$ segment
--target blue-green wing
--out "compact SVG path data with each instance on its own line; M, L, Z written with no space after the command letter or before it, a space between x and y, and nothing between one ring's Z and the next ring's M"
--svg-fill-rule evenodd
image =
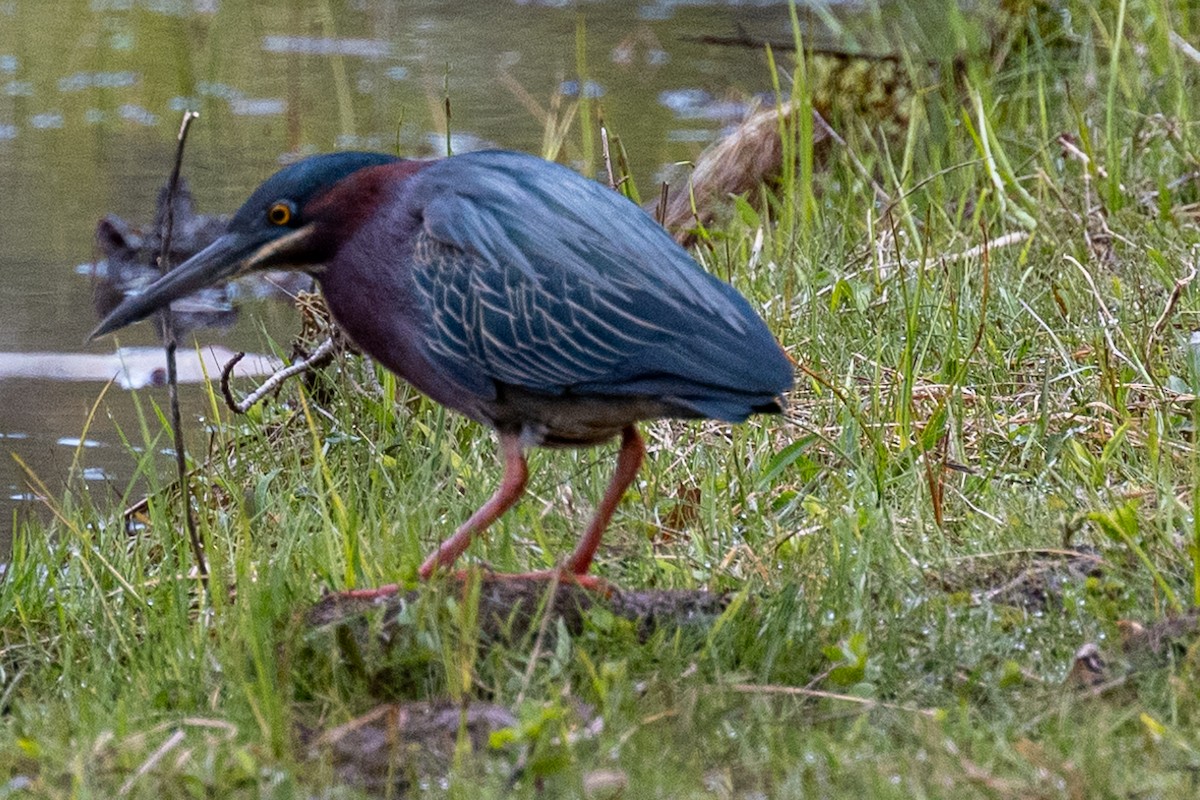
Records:
M409 196L423 218L413 255L413 276L432 320L427 346L431 357L472 391L486 391L485 383L498 381L549 394L648 395L671 398L703 415L739 420L756 407L768 405L792 384L792 368L758 316L735 290L707 274L645 213L620 195L564 168L521 153L483 152L446 159L422 170L413 180Z

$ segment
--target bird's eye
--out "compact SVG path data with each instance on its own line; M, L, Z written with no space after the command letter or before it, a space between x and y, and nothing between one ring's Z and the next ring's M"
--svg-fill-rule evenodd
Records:
M286 202L277 202L270 207L267 213L267 218L270 223L279 226L283 226L289 224L293 218L293 208L291 204Z

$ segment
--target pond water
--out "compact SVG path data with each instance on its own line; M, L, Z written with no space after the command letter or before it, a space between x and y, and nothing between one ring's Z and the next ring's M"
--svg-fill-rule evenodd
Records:
M251 4L204 0L0 0L0 549L23 514L48 514L14 454L56 495L70 475L94 492L122 492L136 463L119 432L139 429L132 396L117 384L103 395L90 428L85 422L116 368L112 338L85 345L84 338L95 323L90 279L77 268L95 257L95 224L105 213L147 223L169 168L182 109L198 110L184 170L202 212L229 212L289 155L343 148L388 150L406 155L431 155L492 145L544 153L550 140L563 138L560 159L586 172L599 168L598 146L587 164L578 114L564 137L548 135L585 93L593 116L599 114L626 146L636 183L651 193L667 164L690 159L745 110L747 100L771 87L765 57L757 50L698 43L695 36L744 34L763 39L790 40L788 4L763 0L704 0L372 2L361 0L268 0ZM293 313L279 304L255 308L226 333L202 332L198 341L235 349L263 349L264 330L286 339ZM120 334L123 346L153 346L152 326L141 325ZM185 386L186 414L198 415L204 401L200 389ZM827 11L805 13L807 23L832 20ZM165 401L161 389L146 389L141 398ZM448 137L444 109L448 95L451 113Z

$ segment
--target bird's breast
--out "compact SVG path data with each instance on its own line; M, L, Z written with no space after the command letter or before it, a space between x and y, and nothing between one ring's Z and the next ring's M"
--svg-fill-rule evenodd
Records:
M360 233L345 243L318 278L329 307L336 321L362 351L435 401L486 424L493 424L483 407L488 399L461 386L435 364L427 355L424 342L429 322L426 309L415 294L408 265L409 249L404 237L382 235L366 225Z

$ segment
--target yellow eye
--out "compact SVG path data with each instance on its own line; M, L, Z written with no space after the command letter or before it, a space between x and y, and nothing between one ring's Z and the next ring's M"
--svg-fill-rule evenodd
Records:
M291 222L293 215L293 211L291 205L285 202L278 202L271 206L267 213L267 218L272 224L280 226L286 225Z

